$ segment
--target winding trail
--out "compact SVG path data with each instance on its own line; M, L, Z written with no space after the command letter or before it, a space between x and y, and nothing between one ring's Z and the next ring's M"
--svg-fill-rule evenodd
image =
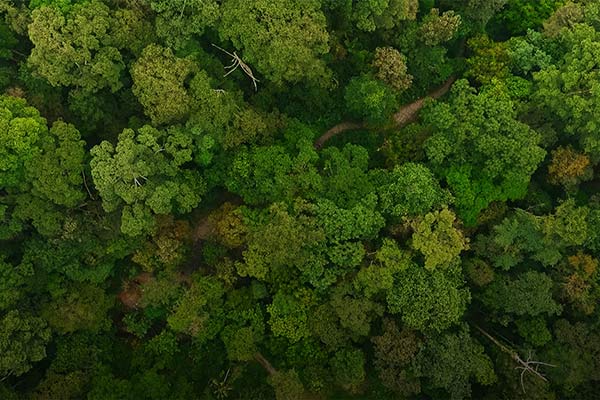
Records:
M457 78L453 75L441 86L428 94L428 95L400 108L397 112L393 114L394 128L401 128L416 120L419 112L423 107L427 99L438 99L448 92ZM345 121L336 125L328 130L315 141L314 146L317 149L322 148L325 143L333 137L347 131L356 130L366 128L365 124L361 122Z

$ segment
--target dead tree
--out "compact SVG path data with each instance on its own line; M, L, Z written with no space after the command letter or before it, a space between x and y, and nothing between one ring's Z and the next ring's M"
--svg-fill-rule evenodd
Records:
M257 85L258 79L254 77L253 73L249 66L237 55L235 51L231 53L218 46L213 43L212 46L220 50L226 54L232 57L232 64L224 68L229 71L222 76L225 77L233 72L239 67L251 80L256 92L257 90Z
M526 373L529 373L545 382L548 382L547 378L539 371L539 366L556 367L556 365L551 364L539 361L535 361L531 360L532 354L530 350L526 361L522 359L518 352L508 347L502 343L480 327L476 325L473 326L490 340L502 351L511 357L511 359L517 363L516 369L521 370L520 379L521 387L524 393L525 393L524 381L523 380Z

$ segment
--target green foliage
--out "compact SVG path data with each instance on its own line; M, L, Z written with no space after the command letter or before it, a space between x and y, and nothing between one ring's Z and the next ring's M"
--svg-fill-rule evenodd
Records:
M33 363L40 361L46 357L46 346L51 337L50 331L47 327L45 322L40 318L24 312L14 309L5 314L0 321L0 375L4 378L12 375L18 376L23 374L31 369Z
M508 41L508 54L512 68L518 73L525 74L529 74L538 70L548 68L551 64L552 60L544 45L544 37L542 33L531 30L528 30L526 36L514 37Z
M0 237L10 237L23 228L26 222L31 221L39 232L46 235L56 234L64 217L59 212L61 206L71 208L81 203L85 196L81 186L83 179L84 142L80 140L80 135L75 127L59 121L55 122L49 132L44 120L34 108L27 106L23 100L6 96L4 100L4 122L6 139L0 151L4 154L3 166L0 175L0 186L6 189L5 195L0 197L0 209L4 208L6 226L0 231Z
M534 318L520 319L516 321L517 328L520 335L527 341L535 346L542 346L549 342L552 338L551 332L549 330L546 325L546 321L542 317L538 316Z
M384 82L392 88L399 92L406 90L411 86L413 78L408 72L406 61L406 57L397 50L391 47L376 48L372 65L376 70L375 77Z
M267 308L268 313L270 314L269 325L274 335L284 337L293 343L309 335L307 320L308 311L302 303L290 295L279 292L273 298L272 303Z
M204 190L204 182L196 170L181 169L182 165L192 160L192 138L185 131L172 129L160 131L149 126L145 126L136 131L127 128L120 135L116 147L105 141L91 149L92 159L90 163L94 182L102 198L102 205L108 213L123 207L121 231L133 236L151 231L154 226L152 214L187 213L197 205Z
M456 333L447 333L443 335L432 337L424 349L419 355L419 361L423 376L427 378L431 387L444 389L450 395L449 399L463 399L471 396L471 382L473 378L478 384L487 385L494 383L496 378L491 360L484 352L484 348L471 337L467 329L463 326L461 330Z
M325 17L320 10L318 1L308 0L301 2L286 0L275 3L265 0L225 0L220 8L221 18L217 29L224 40L231 40L234 46L242 51L240 54L246 63L253 66L270 81L277 84L288 82L294 83L306 80L312 82L329 85L329 72L324 63L319 57L327 52L329 36L325 24Z
M421 345L421 340L415 332L404 328L400 330L394 321L387 319L383 319L383 330L381 336L373 336L371 339L374 345L375 357L374 365L383 384L391 390L401 395L407 396L419 393L421 389L420 381L412 365L414 364Z
M34 46L27 63L42 77L54 86L71 86L80 87L87 91L96 92L106 87L114 92L122 87L121 75L125 67L120 49L127 47L127 42L117 43L112 35L115 21L108 6L97 0L93 1L74 5L69 13L65 15L59 9L49 6L37 8L32 12L32 22L29 26L29 36Z
M26 161L32 158L39 149L39 141L47 131L46 122L35 108L28 106L25 100L19 98L7 96L0 96L0 139L1 146L0 151L1 166L0 171L0 188L17 187L24 179Z
M494 42L487 35L482 35L469 39L468 46L472 49L473 55L466 60L469 66L468 75L472 77L479 82L483 84L491 84L495 79L500 80L507 79L509 74L509 63L510 61L506 43Z
M450 202L451 197L446 190L441 189L439 183L435 177L427 167L421 164L411 163L406 163L400 166L396 166L386 179L390 182L380 188L380 202L382 211L394 217L398 217L422 215L430 211Z
M436 269L430 272L416 265L412 266L396 275L394 285L387 295L387 300L389 311L394 314L400 314L402 320L408 327L419 330L439 332L458 322L465 310L470 300L470 293L462 284L462 279L455 267L445 270Z
M172 313L168 316L167 321L169 326L173 331L187 334L201 341L209 340L215 337L222 327L222 304L223 288L220 282L213 278L207 277L195 276L190 287L178 301L175 306Z
M434 168L444 176L456 199L455 203L459 214L467 224L473 225L479 212L484 209L493 201L515 200L524 197L531 176L546 154L538 145L541 136L530 128L516 119L515 107L503 86L499 83L482 88L478 94L464 81L458 81L453 88L454 96L449 104L432 104L426 118L433 128L433 134L425 144L428 157Z
M406 270L411 264L410 255L405 251L399 248L397 242L385 237L381 247L375 254L375 262L367 267L363 267L357 274L354 281L354 285L357 290L361 290L367 298L370 298L378 292L391 290L394 284L394 275L398 272Z
M87 285L81 285L70 288L66 294L54 299L42 307L42 315L48 322L51 328L62 334L69 333L79 330L87 330L94 332L108 328L109 324L107 313L113 304L113 300L99 287Z
M351 392L357 391L359 387L364 381L366 374L364 369L365 359L364 353L358 349L342 349L344 350L337 351L330 363L335 375L336 382L347 390Z
M455 216L449 209L445 208L440 211L426 214L421 221L417 221L413 224L414 232L412 236L411 246L422 253L425 259L424 265L426 269L431 270L438 268L445 268L457 262L462 251L468 249L468 239L464 238L462 232L454 226L455 220Z
M301 400L304 393L304 388L302 383L299 378L298 374L294 369L289 371L279 371L269 377L269 382L273 387L275 391L275 398L278 400Z
M149 3L153 11L157 13L156 23L155 21L157 35L161 38L170 46L177 48L183 47L186 43L196 35L201 35L206 28L213 27L218 19L219 15L219 2L215 1L195 0L191 1L181 0L151 0Z
M44 136L40 142L40 148L41 152L26 161L27 179L31 184L32 188L31 193L36 196L48 200L57 205L72 208L79 204L85 197L83 190L83 169L85 154L84 146L85 142L81 140L79 132L74 126L57 120L52 126L47 135Z
M554 117L550 120L557 125L562 135L573 138L580 146L596 160L600 157L600 149L596 132L598 123L595 113L591 111L599 104L598 93L595 83L599 72L589 60L598 59L600 52L600 34L591 26L579 24L570 29L562 31L561 40L566 51L564 57L556 64L550 65L533 75L538 87L534 95L536 102L543 106L547 114Z
M186 116L190 108L191 98L185 87L186 80L195 70L195 66L192 61L175 57L169 48L164 48L158 45L153 44L148 46L143 50L141 55L131 67L131 74L133 81L132 90L144 108L146 113L154 125L159 125L179 121Z
M504 276L499 277L486 288L482 296L482 300L486 306L499 311L520 316L529 316L533 317L543 314L551 315L560 314L562 307L552 299L552 289L553 283L550 277L546 274L534 271L528 271L518 275L515 280Z
M365 120L368 124L383 124L389 119L392 113L397 108L397 103L394 94L388 86L368 75L352 78L346 87L344 97L348 109L354 117Z
M525 33L529 29L535 29L541 26L544 21L552 14L554 10L563 4L565 0L542 0L534 2L523 0L508 0L505 7L496 17L501 26L513 35L517 35Z
M596 399L600 367L599 313L600 205L596 175L600 154L598 128L600 37L600 2L592 0L54 0L0 1L0 398L37 400L314 399ZM522 369L526 362L547 379ZM395 120L410 114L408 126Z
M432 8L429 15L425 17L420 28L420 37L427 46L435 46L447 41L452 40L459 28L461 23L461 17L453 11L446 11L440 15L439 9Z
M359 29L369 32L379 29L392 29L403 21L408 20L415 20L418 9L418 0L369 0L365 1L352 1L352 18Z
M313 147L304 142L296 154L289 154L284 147L276 145L256 147L239 151L228 167L227 176L225 184L229 190L242 196L248 204L254 205L291 199L294 195L312 191L319 188L321 184L314 165L317 155Z

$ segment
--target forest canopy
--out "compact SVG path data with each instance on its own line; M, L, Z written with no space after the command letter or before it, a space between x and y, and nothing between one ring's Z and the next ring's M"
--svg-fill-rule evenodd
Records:
M600 2L593 0L0 0L0 400L198 400L597 399L600 380L600 168Z

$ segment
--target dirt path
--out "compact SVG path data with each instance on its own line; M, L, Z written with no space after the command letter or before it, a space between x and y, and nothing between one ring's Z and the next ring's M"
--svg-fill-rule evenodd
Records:
M449 91L456 79L456 77L451 77L441 86L424 97L404 106L393 115L394 127L401 128L416 120L419 112L423 107L427 99L437 99L441 97ZM347 131L360 129L366 126L362 123L349 121L345 121L338 124L328 130L315 141L314 146L316 149L320 149L328 140L335 136Z

